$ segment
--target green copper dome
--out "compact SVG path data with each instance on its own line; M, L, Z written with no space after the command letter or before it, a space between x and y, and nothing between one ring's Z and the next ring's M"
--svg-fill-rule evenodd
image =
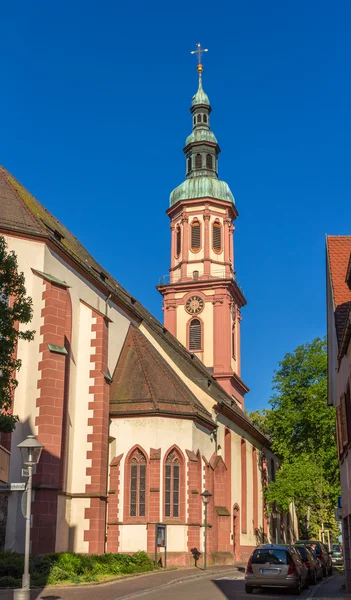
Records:
M196 94L193 96L192 101L192 106L200 104L202 104L210 106L210 103L209 99L207 95L202 88L201 79L199 83L199 88Z
M179 186L173 190L170 196L170 206L172 206L181 200L187 200L207 197L230 202L235 203L234 197L227 183L214 177L206 177L195 177L187 179Z
M218 144L217 140L213 132L208 129L196 129L187 137L186 141L186 145L187 145L194 142L202 142L200 141L210 142L216 144Z

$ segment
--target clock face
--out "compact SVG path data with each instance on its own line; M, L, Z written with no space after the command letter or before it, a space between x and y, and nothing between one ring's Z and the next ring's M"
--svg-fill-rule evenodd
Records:
M204 302L202 298L198 296L192 296L187 300L185 309L186 308L187 312L191 314L195 314L199 313L203 310L204 306Z

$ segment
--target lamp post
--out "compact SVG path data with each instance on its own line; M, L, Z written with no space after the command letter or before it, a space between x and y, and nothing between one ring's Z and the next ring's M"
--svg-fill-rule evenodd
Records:
M204 504L205 510L204 529L205 527L204 536L204 570L208 569L207 568L207 510L208 504L212 495L209 491L205 490L204 491L201 495Z
M32 484L33 466L38 463L44 446L32 435L28 435L26 439L17 446L20 449L23 463L28 467L28 480L26 492L27 493L26 502L26 511L25 518L26 522L25 533L25 544L24 567L24 572L22 578L22 588L14 591L14 600L30 600L30 586L29 563L30 541L31 500L32 490Z

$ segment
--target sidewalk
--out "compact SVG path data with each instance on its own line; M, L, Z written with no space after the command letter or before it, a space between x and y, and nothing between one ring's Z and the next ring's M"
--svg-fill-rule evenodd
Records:
M31 590L31 600L78 600L82 599L87 600L115 600L122 599L139 592L155 590L155 593L164 586L183 580L189 579L189 580L210 575L228 572L241 574L246 566L246 563L238 563L235 565L228 565L210 566L206 572L199 568L181 568L169 571L164 571L142 575L134 577L121 578L117 580L97 585L82 585L67 587L56 586L54 587L46 587L41 589ZM13 600L13 590L0 590L0 600Z
M309 597L318 600L330 600L334 599L343 600L351 600L351 594L346 592L341 591L341 587L344 582L344 577L341 575L335 575L329 580L317 587L313 595Z

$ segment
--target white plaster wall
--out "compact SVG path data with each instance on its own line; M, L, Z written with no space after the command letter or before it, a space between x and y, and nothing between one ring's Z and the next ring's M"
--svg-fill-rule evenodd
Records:
M26 326L20 328L36 330L34 340L30 342L19 340L17 353L17 357L22 361L22 366L17 374L18 386L15 392L14 411L19 416L20 421L12 435L11 448L11 457L9 471L9 482L15 482L25 481L21 476L22 463L20 453L16 446L30 434L36 434L35 418L37 414L36 400L39 395L37 384L39 378L38 365L40 359L39 346L41 341L40 328L42 323L41 310L43 305L42 296L44 289L43 280L32 272L32 268L42 271L44 262L44 243L35 242L11 236L4 236L8 246L8 250L16 252L19 270L24 272L26 293L33 298L33 317L31 322ZM21 493L14 492L9 494L8 507L7 530L5 544L5 549L22 552L24 547L24 520L20 509Z
M161 449L160 504L160 520L162 520L163 494L163 460L166 453L172 445L176 443L185 456L185 463L187 459L185 451L192 448L192 421L187 420L159 417L149 417L145 418L130 418L120 419L112 418L110 425L110 436L116 439L116 456L123 454L120 465L120 490L124 490L125 460L128 453L136 443L150 456L150 448ZM121 520L124 513L124 497L122 492L120 495L120 508L119 513Z
M55 552L62 552L66 551L70 549L70 531L71 509L71 499L63 495L59 495L58 498L57 512L56 535L56 541Z
M146 525L120 525L119 527L120 535L119 539L120 545L120 552L130 552L145 551L147 547L147 532Z
M69 437L69 443L71 450L69 454L67 480L67 488L70 492L77 493L85 493L86 485L90 485L91 477L86 475L86 468L91 466L91 459L87 459L87 453L92 447L92 443L87 441L87 436L92 433L92 426L88 426L88 419L93 416L93 411L89 410L88 404L93 400L93 396L89 392L89 386L94 384L94 380L88 377L92 364L90 360L91 355L95 352L95 348L91 347L91 340L96 337L96 332L91 331L93 323L97 320L93 318L91 309L84 304L80 303L79 319L76 325L78 328L78 334L76 358L76 388L73 395L74 399L70 406L70 417L68 425Z
M71 551L79 553L88 553L89 549L89 542L84 540L84 531L89 529L90 521L84 518L85 510L90 507L90 498L72 498L70 504L71 504L70 511L70 518L69 525L70 529Z
M187 550L187 526L181 525L167 525L167 552L183 552Z

